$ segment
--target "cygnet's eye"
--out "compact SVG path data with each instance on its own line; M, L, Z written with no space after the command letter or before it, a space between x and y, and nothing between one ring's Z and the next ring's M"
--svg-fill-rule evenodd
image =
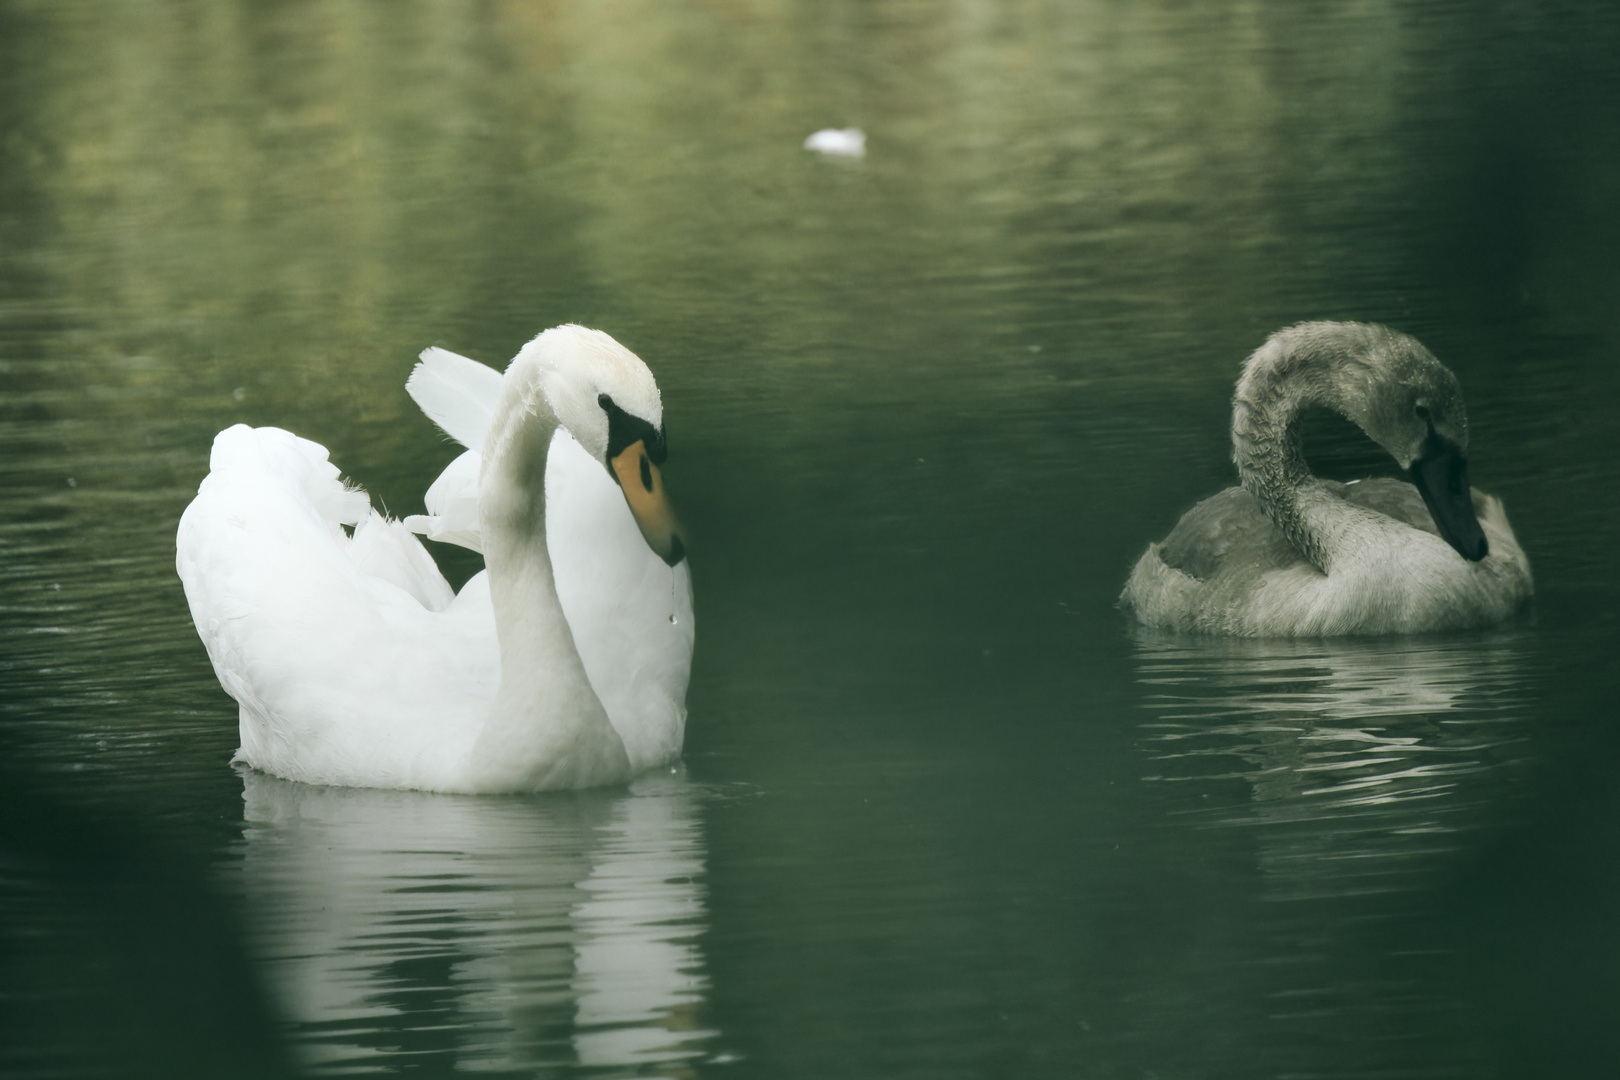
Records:
M1423 405L1420 404L1415 407L1415 413L1418 417L1426 422L1430 420L1431 416L1430 411Z

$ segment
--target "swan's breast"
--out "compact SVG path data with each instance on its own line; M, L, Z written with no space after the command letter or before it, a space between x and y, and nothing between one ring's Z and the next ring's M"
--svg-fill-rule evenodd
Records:
M592 687L624 745L634 772L674 760L684 741L685 701L694 637L691 578L687 562L670 567L649 548L620 491L603 467L561 428L552 440L546 473L547 543L553 565L558 599Z

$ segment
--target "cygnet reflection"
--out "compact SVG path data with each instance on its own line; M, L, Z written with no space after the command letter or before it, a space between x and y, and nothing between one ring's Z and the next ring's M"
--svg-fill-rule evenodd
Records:
M1484 636L1317 641L1208 639L1141 631L1136 638L1137 677L1143 688L1142 746L1151 763L1144 780L1173 789L1172 812L1196 827L1254 826L1271 899L1402 889L1433 864L1437 852L1457 846L1454 834L1479 825L1523 756L1528 722L1521 641L1516 630Z
M702 1022L707 980L698 940L707 925L703 888L705 851L695 792L682 775L647 776L625 790L533 797L469 797L303 785L243 770L246 826L239 875L255 942L273 990L294 1021L293 1039L309 1064L330 1068L528 1069L576 1065L646 1069L704 1058L715 1035Z

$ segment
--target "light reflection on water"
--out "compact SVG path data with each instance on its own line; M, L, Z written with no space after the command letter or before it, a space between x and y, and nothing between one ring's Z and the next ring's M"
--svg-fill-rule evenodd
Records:
M482 798L307 786L244 770L245 829L240 859L226 871L241 891L267 979L292 1019L293 1041L308 1063L330 1073L423 1066L502 1072L568 1065L614 1073L685 1075L691 1062L709 1055L716 1036L703 1019L708 980L699 939L706 930L705 845L696 792L681 773L649 776L625 791L535 798Z
M1466 964L1448 920L1416 917L1466 873L1481 838L1522 809L1524 780L1535 765L1537 698L1532 634L1510 629L1486 635L1347 641L1236 641L1135 634L1135 677L1141 689L1138 747L1145 759L1144 786L1169 796L1163 827L1180 835L1186 856L1222 850L1231 875L1255 902L1235 985L1247 985L1253 1025L1267 1033L1260 1075L1473 1076L1493 1074L1471 1039L1468 1012L1434 990L1438 978Z
M1260 831L1259 856L1270 900L1327 897L1414 888L1439 853L1458 848L1456 834L1482 824L1480 817L1529 754L1529 706L1523 642L1512 630L1474 639L1449 637L1327 642L1211 640L1137 633L1137 681L1144 686L1142 744L1153 770L1144 781L1195 788L1200 805L1184 809L1203 828L1249 827ZM1247 798L1217 797L1233 781L1243 786Z

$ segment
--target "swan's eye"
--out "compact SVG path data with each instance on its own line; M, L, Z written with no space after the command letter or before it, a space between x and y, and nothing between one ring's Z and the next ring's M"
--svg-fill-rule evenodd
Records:
M619 408L608 394L598 394L598 403L605 413L608 421L608 437L607 456L609 460L615 459L625 450L638 441L644 443L644 449L655 465L663 462L666 451L665 438L662 429L654 429L650 423Z
M1426 422L1430 420L1430 412L1427 407L1418 404L1415 408L1415 412L1418 417Z
M649 461L646 455L642 455L640 459L640 475L641 481L646 491L650 493L653 491L653 481Z

